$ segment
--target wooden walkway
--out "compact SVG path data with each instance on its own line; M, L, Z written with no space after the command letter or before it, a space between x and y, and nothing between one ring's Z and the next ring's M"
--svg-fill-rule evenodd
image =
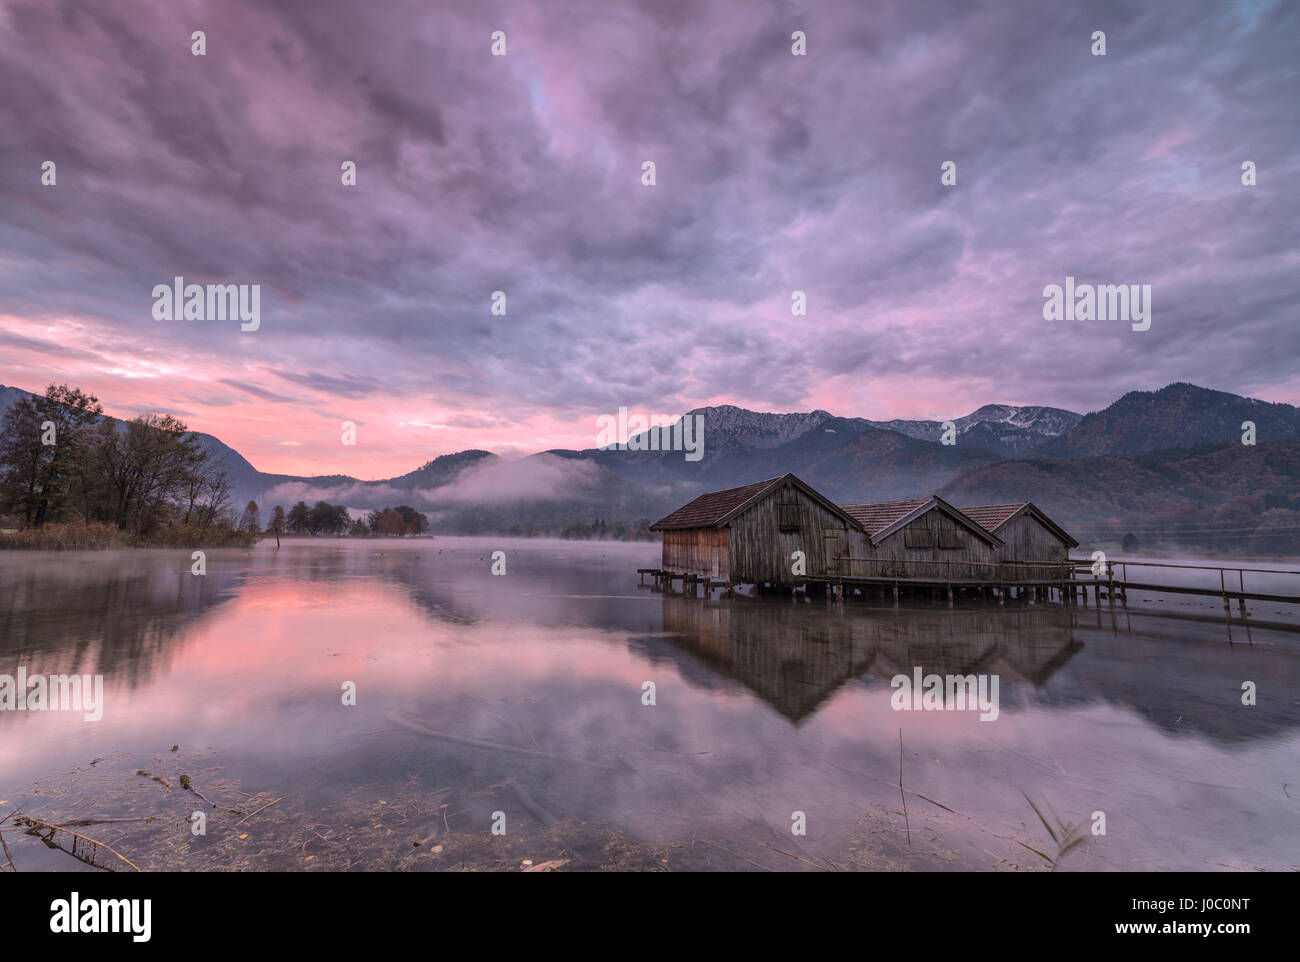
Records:
M1094 602L1127 605L1129 591L1199 596L1220 599L1230 623L1232 601L1238 602L1242 618L1247 617L1246 601L1300 605L1300 571L1172 564L1118 560L1098 563L1074 561L1051 564L1012 562L997 564L957 562L957 573L967 575L979 569L985 577L908 576L897 573L908 561L875 562L892 570L875 574L852 574L816 576L792 576L787 583L757 585L760 592L772 591L793 594L798 588L840 604L856 594L886 598L891 594L896 605L903 594L946 597L950 607L957 597L994 600L1003 605L1007 599L1087 605L1090 588ZM655 590L673 591L674 582L680 581L682 593L695 598L702 588L705 597L711 597L714 589L722 589L725 595L733 594L738 582L652 568L637 569L642 586L647 575L653 576ZM1195 571L1217 572L1221 583L1216 587L1129 580L1128 568L1170 569L1184 574ZM1296 585L1295 594L1245 589L1246 574L1288 575ZM843 558L837 560L859 564L876 560ZM933 570L935 562L915 562ZM1006 578L1008 571L1020 577ZM1023 577L1034 572L1040 577Z

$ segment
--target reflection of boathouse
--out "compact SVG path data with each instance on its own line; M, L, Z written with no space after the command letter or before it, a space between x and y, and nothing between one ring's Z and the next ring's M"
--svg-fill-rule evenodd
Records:
M997 674L1005 681L1043 685L1082 645L1075 640L1069 612L1061 608L1031 607L994 611L986 609L929 609L844 616L820 606L753 603L706 605L678 595L666 595L663 600L663 624L672 644L702 659L717 671L741 683L796 724L814 713L845 683L866 675L887 679L897 674L911 674L915 665L937 674Z

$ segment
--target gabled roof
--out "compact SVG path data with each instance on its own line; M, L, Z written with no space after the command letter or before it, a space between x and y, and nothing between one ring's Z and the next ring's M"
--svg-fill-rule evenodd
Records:
M1016 518L1026 513L1031 515L1071 547L1077 547L1079 543L1071 536L1054 522L1040 509L1030 502L1023 502L1013 504L984 506L961 508L962 512L988 530L994 533Z
M963 507L959 510L988 530L995 532L998 528L1005 524L1023 508L1027 506L1028 502L1014 504L981 506L975 507Z
M892 524L918 507L926 503L925 499L913 499L841 506L844 511L857 520L869 535L873 535Z
M736 509L761 496L783 479L775 478L737 487L703 494L652 525L649 530L669 530L713 527Z
M760 501L777 488L791 482L806 495L833 513L841 517L851 526L862 529L857 520L792 474L788 473L783 476L742 486L704 494L650 526L650 530L680 530L723 526L747 508Z
M933 496L927 499L897 501L845 506L843 510L858 521L868 533L874 546L931 510L939 510L951 517L966 529L994 547L1001 547L1004 543L994 534L939 497Z

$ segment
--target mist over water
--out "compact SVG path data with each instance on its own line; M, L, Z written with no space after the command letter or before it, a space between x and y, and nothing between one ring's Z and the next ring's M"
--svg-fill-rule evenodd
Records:
M1300 611L1286 604L1252 603L1249 643L1235 604L1230 644L1217 599L1131 594L1129 608L1034 606L833 605L777 598L703 602L638 587L637 568L657 566L658 544L440 538L411 540L295 540L207 553L207 576L192 576L188 551L0 554L0 672L103 674L106 704L98 723L68 711L0 711L0 816L16 806L39 818L138 814L142 796L177 851L150 853L150 867L340 868L332 849L277 845L274 859L223 853L242 834L250 847L273 826L270 813L194 841L181 818L200 805L181 788L165 791L135 771L163 772L173 756L208 774L211 795L284 798L267 812L321 827L361 800L377 812L403 798L402 818L376 815L367 868L420 868L412 853L437 832L489 834L493 811L505 811L511 836L540 840L548 818L613 831L662 850L661 867L776 868L1042 869L1046 834L1024 797L1085 828L1103 811L1107 830L1062 860L1061 870L1298 869L1300 855ZM982 723L975 711L894 711L890 679L919 667L927 674L996 674L1001 682L998 719ZM86 868L29 836L5 828L19 870ZM1284 593L1298 578L1281 574L1247 588ZM442 810L410 803L446 790L455 801ZM808 835L791 837L792 812L806 813ZM507 574L492 576L492 552L506 552ZM1242 705L1242 682L1257 684L1258 704ZM356 707L342 705L343 683L356 683ZM899 803L900 731L907 813ZM641 703L644 682L656 685L655 705Z

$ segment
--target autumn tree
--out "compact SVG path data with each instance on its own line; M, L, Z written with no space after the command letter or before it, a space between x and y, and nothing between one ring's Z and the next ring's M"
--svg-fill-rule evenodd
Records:
M410 506L405 505L369 512L367 523L372 533L379 535L400 536L409 535L418 535L428 530L429 525L427 517Z
M101 420L102 407L96 397L65 384L57 386L50 384L44 395L35 399L34 405L41 422L41 448L45 454L39 479L41 497L37 503L33 522L37 527L47 521L63 520L71 514L71 489L82 470L86 441L94 425Z
M198 436L172 415L147 413L127 422L103 416L99 400L75 387L51 384L42 397L24 397L10 407L0 421L0 510L15 513L26 528L74 518L114 525L137 536L147 536L176 524L199 529L234 529L242 524L237 512L232 511L233 482L210 457Z
M172 521L209 527L225 515L232 489L231 481L207 464L207 456L201 449L196 435L174 416L148 413L128 422L123 431L107 420L97 430L90 461L93 474L100 480L100 490L89 506L94 519L112 522L123 528L145 535Z
M33 401L24 397L8 409L0 425L0 509L21 515L24 527L31 527L41 467L40 419Z
M94 396L67 385L50 384L42 396L22 399L6 413L0 445L0 493L8 509L22 515L24 527L38 527L47 522L65 520L75 513L74 488L84 470L85 446L95 423L101 419L102 407Z
M289 510L287 517L287 529L290 533L299 534L309 533L311 519L311 511L305 501L300 501Z
M342 505L336 505L323 501L318 501L311 509L309 515L309 529L312 534L338 534L345 531L350 519L346 508Z

